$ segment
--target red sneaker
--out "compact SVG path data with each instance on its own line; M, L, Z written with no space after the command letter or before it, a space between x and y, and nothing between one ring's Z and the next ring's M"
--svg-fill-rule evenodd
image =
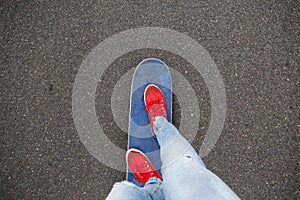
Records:
M135 180L141 182L144 186L148 180L153 177L160 178L158 179L163 180L159 173L156 171L151 162L146 156L145 154L140 151L136 149L129 149L126 154L126 160L128 167L135 177Z
M155 121L155 117L160 116L165 117L167 120L166 104L166 100L165 102L164 96L162 92L156 85L152 84L151 84L147 86L144 92L145 111L147 112L149 117L151 130L154 137L156 137L154 130L153 125Z

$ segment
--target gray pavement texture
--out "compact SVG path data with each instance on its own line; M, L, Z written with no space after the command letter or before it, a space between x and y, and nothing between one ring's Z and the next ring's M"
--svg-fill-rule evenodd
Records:
M91 155L80 140L75 128L72 116L72 90L77 72L82 61L96 45L113 34L133 28L150 26L165 27L187 34L201 44L210 54L217 65L225 83L228 107L226 121L222 134L215 147L204 159L208 168L219 176L243 199L299 199L299 48L300 6L298 1L208 1L177 0L155 1L125 1L121 0L107 1L22 1L0 1L1 25L1 100L1 188L0 195L1 199L105 199L114 183L125 179L125 173L110 168L100 162ZM202 113L198 133L192 145L198 150L208 127L210 112L210 102L209 93L201 77L187 61L172 53L154 49L143 49L131 52L120 57L106 71L97 89L96 101L99 120L106 134L115 145L126 150L127 136L114 123L110 109L110 99L112 88L121 75L147 57L158 57L184 74L197 91L200 109ZM175 97L174 108L174 123L178 127L180 106Z

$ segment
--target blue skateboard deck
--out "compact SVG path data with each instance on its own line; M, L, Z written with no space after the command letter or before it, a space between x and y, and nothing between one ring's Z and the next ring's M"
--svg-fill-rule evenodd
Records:
M168 121L171 122L172 110L172 89L171 76L168 68L165 63L157 59L144 59L137 67L134 73L133 78L131 90L129 126L128 149L134 148L139 150L143 152L149 159L152 163L156 170L161 174L160 169L162 164L160 158L160 147L156 138L152 136L148 115L144 109L144 91L148 84L154 84L158 86L163 93L166 101L167 107ZM127 171L127 180L139 186L142 186L142 184L135 180L133 175L128 168Z

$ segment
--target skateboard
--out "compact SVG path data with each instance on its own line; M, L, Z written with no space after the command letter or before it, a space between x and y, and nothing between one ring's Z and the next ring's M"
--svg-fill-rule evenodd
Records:
M136 68L133 77L131 89L130 102L129 116L128 145L128 149L134 148L139 150L143 152L149 159L152 163L155 169L161 174L160 168L162 164L160 158L160 147L156 138L152 136L148 114L144 109L144 91L148 84L154 84L158 86L163 93L166 101L168 120L171 123L172 111L172 89L171 76L168 68L166 64L158 59L150 58L142 61ZM127 181L134 183L138 186L142 186L141 183L135 180L133 175L127 167Z

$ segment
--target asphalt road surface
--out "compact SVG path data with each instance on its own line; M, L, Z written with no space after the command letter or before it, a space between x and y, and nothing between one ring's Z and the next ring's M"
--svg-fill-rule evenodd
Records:
M221 135L215 147L204 159L208 168L219 176L243 199L299 199L299 48L300 6L298 1L194 1L190 0L144 1L126 1L122 0L106 1L0 1L1 25L1 100L1 199L105 199L114 183L125 179L125 173L108 167L92 156L81 141L75 127L72 115L72 91L76 75L82 62L95 46L107 38L122 31L140 27L164 27L186 34L195 40L207 50L217 66L224 81L227 99L227 112L225 124ZM174 53L155 49L142 49L125 54L114 61L106 71L98 85L96 95L96 104L97 116L106 136L118 147L126 149L127 135L117 127L111 115L110 104L111 93L120 76L135 66L143 59L149 57L160 58L183 74L197 90L201 115L197 136L192 144L198 152L210 121L210 96L202 78L187 61ZM180 105L174 98L174 124L179 127Z

